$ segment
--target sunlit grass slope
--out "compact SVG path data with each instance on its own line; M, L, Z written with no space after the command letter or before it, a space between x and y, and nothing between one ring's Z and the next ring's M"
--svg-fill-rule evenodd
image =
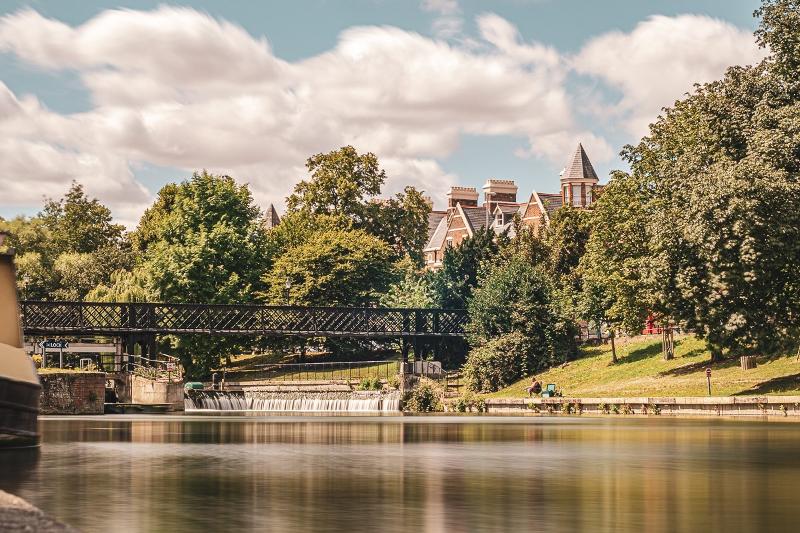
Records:
M705 368L712 367L712 395L789 395L800 394L800 364L794 354L776 357L759 357L757 369L741 370L738 358L710 365L710 355L703 342L691 336L676 337L676 358L667 362L662 358L660 337L632 339L627 345L618 342L617 352L620 360L612 364L610 345L584 348L580 359L538 374L538 378L543 384L555 383L566 397L633 397L676 396L707 396ZM525 397L524 388L530 384L530 378L526 378L505 389L494 393L488 397Z

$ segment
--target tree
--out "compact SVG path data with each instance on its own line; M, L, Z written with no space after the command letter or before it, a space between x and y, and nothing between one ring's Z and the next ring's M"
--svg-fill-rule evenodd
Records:
M374 228L371 232L389 244L392 248L394 258L410 257L418 267L423 264L423 249L428 239L428 218L431 211L431 205L421 192L413 187L408 186L393 198L380 202L371 203L371 221L364 229Z
M287 199L287 207L289 211L301 210L316 214L343 214L351 218L357 226L369 221L367 200L379 194L386 178L385 172L380 167L377 157L371 153L359 155L354 147L346 146L326 154L318 153L307 160L306 166L311 176L311 180L304 180L297 184L293 192Z
M757 36L760 46L769 47L770 55L757 66L729 68L723 79L704 85L663 113L638 145L626 148L624 155L629 162L635 189L645 193L643 208L648 240L647 261L639 262L632 256L624 256L654 290L654 308L706 338L714 360L724 355L771 351L796 335L800 313L800 288L798 228L800 161L800 87L795 70L800 61L800 3L796 0L766 0L756 14L762 17Z
M114 224L110 210L96 199L89 199L85 193L82 185L74 181L65 196L59 201L52 200L47 201L40 216L45 226L50 230L53 248L62 252L92 253L101 248L120 243L125 228L118 224Z
M261 280L264 269L266 236L261 213L246 185L239 186L230 176L217 176L204 172L194 173L191 179L176 185L165 186L156 203L142 218L132 240L142 247L143 254L136 277L145 280L148 287L130 289L135 295L150 290L159 300L173 302L224 304L253 302L258 290L264 289ZM190 376L204 376L223 358L239 349L236 339L215 339L197 336L185 336L173 340L173 346Z
M263 295L269 303L284 304L284 291L286 280L290 282L290 304L297 305L337 306L362 306L375 302L381 293L385 292L391 281L393 273L389 247L382 241L361 230L331 230L313 233L305 242L289 249L277 259L262 280L267 288Z
M393 261L409 255L421 266L423 249L427 238L430 204L415 187L408 187L391 199L377 199L386 180L385 171L381 169L377 158L373 153L360 154L351 145L323 154L317 154L308 159L306 165L312 179L300 181L287 199L288 213L303 212L306 217L324 215L347 218L354 229L362 229L388 243L393 251Z
M397 267L400 273L399 279L392 284L387 292L380 297L381 306L392 308L429 308L434 306L434 296L429 275L416 269L415 262L408 256L405 261L400 262Z
M599 327L604 323L610 327L612 338L612 358L616 363L616 352L613 338L617 329L633 334L640 331L648 314L655 304L655 295L647 279L647 263L649 256L648 218L645 209L646 196L639 188L636 180L623 172L615 172L594 207L591 217L592 232L588 240L585 253L579 263L578 271L583 283L581 298L581 314Z
M578 265L585 252L590 235L591 223L591 212L584 209L578 209L569 205L560 208L551 216L549 224L542 228L542 241L547 253L545 264L548 270L561 287L570 288L577 292L581 290L581 277L578 272Z
M480 229L474 235L463 240L459 246L447 248L444 255L441 268L434 276L432 282L436 303L438 307L462 309L466 308L473 291L478 283L480 266L498 258L501 246L506 242L505 236L497 237L492 230Z
M110 210L95 199L88 198L79 184L74 182L67 193L60 201L48 200L42 212L36 218L18 217L9 221L0 221L1 228L12 233L10 244L16 248L17 279L20 292L28 299L83 299L95 284L108 282L111 273L118 269L130 268L133 258L122 226L113 223Z
M472 346L479 346L508 333L520 333L526 340L528 349L527 360L519 367L534 370L567 360L576 353L574 322L564 308L555 283L544 269L532 265L519 255L493 266L482 279L471 300L468 308L469 320L467 327L469 341Z

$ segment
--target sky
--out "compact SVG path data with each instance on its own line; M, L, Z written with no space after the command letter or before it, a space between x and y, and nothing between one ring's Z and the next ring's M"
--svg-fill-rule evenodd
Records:
M410 184L426 191L440 209L450 185L481 187L488 178L515 179L521 201L533 191L558 191L558 174L581 141L603 182L612 169L626 169L618 154L625 144L638 142L660 111L699 84L720 78L728 66L752 64L764 57L753 38L757 0L303 0L284 1L204 0L176 4L146 1L0 0L0 217L38 213L45 197L60 198L74 179L111 208L117 219L132 228L164 183L183 181L198 169L227 174L250 186L257 204L282 209L284 199L298 181L307 177L304 165L308 156L351 144L361 152L374 151L387 173L387 196Z

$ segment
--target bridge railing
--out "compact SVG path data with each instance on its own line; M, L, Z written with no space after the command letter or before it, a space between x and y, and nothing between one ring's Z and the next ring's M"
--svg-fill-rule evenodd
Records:
M162 334L179 333L244 334L268 334L272 333L316 336L463 336L467 313L463 310L429 309L315 307L248 305L214 305L192 304L63 302L23 301L21 305L23 328L26 334L56 334L60 333L111 334L138 332Z

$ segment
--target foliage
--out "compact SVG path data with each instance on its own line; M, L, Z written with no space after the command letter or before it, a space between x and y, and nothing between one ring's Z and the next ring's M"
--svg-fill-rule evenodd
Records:
M529 365L534 359L532 345L519 331L499 336L482 345L470 351L466 363L463 368L463 373L466 389L475 392L493 392L510 385L532 370Z
M466 391L452 403L453 409L457 412L473 412L473 410L477 412L486 412L486 404L483 398L474 394L470 391Z
M467 327L468 337L472 345L481 345L501 335L514 332L521 334L527 341L528 358L521 363L522 368L533 370L568 359L575 353L575 327L571 317L566 313L558 291L549 275L540 268L532 265L523 257L516 256L489 269L476 290L468 308L469 320Z
M399 279L392 284L387 292L380 297L380 302L383 307L396 308L429 308L434 306L434 298L429 275L416 269L411 259L406 260L397 265L400 275Z
M17 250L16 261L18 287L22 296L28 299L82 299L95 285L108 281L114 270L130 268L132 257L122 226L112 223L111 211L97 200L87 197L81 185L74 182L62 200L47 200L42 213L33 218L17 217L9 221L0 221L0 228L11 233L9 244Z
M290 280L290 303L300 305L362 306L377 300L379 294L386 290L392 278L391 252L385 243L362 230L313 232L304 243L289 249L277 259L271 269L263 278L268 289L263 295L268 302L283 303L285 281Z
M420 265L422 261L422 249L427 238L428 216L431 208L421 192L412 187L407 187L393 198L386 200L376 200L386 180L385 170L381 169L377 158L373 153L360 154L351 145L323 154L316 154L307 160L306 166L311 176L310 180L301 180L287 199L288 213L300 212L314 216L323 215L343 217L349 221L354 229L362 229L383 240L390 246L395 260L407 255Z
M254 202L247 186L238 186L231 177L211 175L204 171L193 175L191 179L176 185L167 185L159 195L159 201L144 214L132 239L144 252L138 271L129 277L118 277L119 285L106 291L110 298L119 293L148 299L154 295L160 300L173 302L234 303L253 302L256 290L261 289L266 236L260 211ZM172 339L173 348L190 376L202 377L224 357L238 350L237 339L192 336Z
M474 289L478 284L479 272L482 265L496 259L505 241L504 237L497 237L492 230L480 229L472 236L464 239L458 247L447 248L444 255L441 269L433 276L432 285L437 307L462 309L466 307Z
M650 134L634 147L628 147L624 155L631 164L633 188L642 192L648 244L646 262L628 254L621 259L632 263L652 294L653 310L693 330L707 340L716 360L726 353L735 354L769 352L796 335L800 313L800 273L796 266L800 260L800 162L800 89L794 68L800 61L800 25L800 4L795 0L767 0L757 13L763 17L757 35L761 46L769 46L771 55L757 66L730 68L723 79L701 86L670 109L651 126Z
M591 223L593 229L586 245L586 252L579 262L579 273L583 280L582 305L582 315L596 324L605 323L615 329L619 328L631 334L640 330L649 312L654 306L654 289L648 285L645 271L649 253L648 220L645 208L646 196L632 177L616 171L593 208Z
M99 284L87 294L86 299L90 301L103 302L153 302L158 300L158 296L152 288L152 282L147 279L145 270L138 268L131 271L120 270L111 274L108 284Z
M361 380L358 386L358 390L364 391L381 390L383 386L381 379L378 377L366 377Z
M65 196L59 201L52 200L47 201L40 216L44 225L49 229L53 248L60 251L82 253L91 253L103 248L120 242L123 235L124 227L114 223L110 210L96 199L89 199L79 183L73 182Z
M421 378L419 384L413 389L405 394L403 401L403 407L405 411L414 412L434 412L442 410L439 392L434 384L429 380Z
M585 252L590 233L591 224L589 211L568 205L556 210L551 217L549 225L545 226L542 231L542 239L547 255L545 263L549 272L561 287L571 288L578 292L581 288L581 277L578 271L579 262Z

